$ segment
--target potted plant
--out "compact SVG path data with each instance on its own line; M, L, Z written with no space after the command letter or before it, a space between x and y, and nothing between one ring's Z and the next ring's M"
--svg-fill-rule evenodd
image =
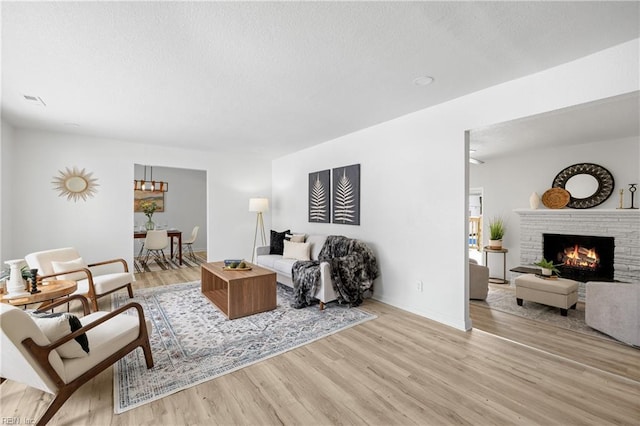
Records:
M147 216L148 220L145 224L145 230L155 230L155 224L152 220L153 215L158 208L157 203L154 201L151 202L147 201L141 201L140 206L145 215Z
M10 277L10 270L7 268L2 268L0 271L0 292L2 292L5 287L6 283L6 281L8 281Z
M560 271L557 269L556 265L554 265L552 261L549 261L544 258L540 261L533 264L541 268L542 275L546 276L550 276L555 272L558 276Z
M492 218L489 222L489 248L494 249L502 249L502 240L506 231L506 225L504 220L501 216L497 216Z
M21 275L23 279L26 282L30 277L31 279L31 273L29 267L26 265L24 265L21 269Z

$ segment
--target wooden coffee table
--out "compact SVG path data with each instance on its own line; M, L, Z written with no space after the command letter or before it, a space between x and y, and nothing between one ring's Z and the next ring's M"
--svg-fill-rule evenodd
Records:
M37 288L42 291L38 293L21 296L14 298L9 298L7 294L2 294L0 302L10 304L16 306L27 305L42 302L52 301L58 298L70 295L77 290L77 285L75 281L67 280L58 280L54 281L50 281L44 285L40 284Z
M224 270L224 261L202 264L201 269L201 292L230 319L234 319L275 309L277 305L276 296L276 272L248 263L246 264L253 269L246 271L230 271Z

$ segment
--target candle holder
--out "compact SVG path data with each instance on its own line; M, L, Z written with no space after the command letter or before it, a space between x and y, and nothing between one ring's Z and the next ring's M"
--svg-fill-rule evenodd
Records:
M618 209L624 209L624 189L620 189L619 192L620 197L619 201L619 205Z
M637 189L637 184L629 184L629 191L631 194L631 207L630 205L629 209L638 209L638 207L635 207L634 204L634 199L635 193Z
M30 294L35 294L41 292L41 290L37 289L37 273L38 269L36 268L34 269L30 269L31 279L31 289Z

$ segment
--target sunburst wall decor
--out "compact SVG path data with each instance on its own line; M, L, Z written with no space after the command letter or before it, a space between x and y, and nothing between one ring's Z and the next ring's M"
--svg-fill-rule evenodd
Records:
M88 197L93 197L97 191L96 187L98 186L96 178L92 178L92 173L87 173L84 169L80 170L75 166L71 169L66 166L65 171L59 170L59 176L55 176L53 179L54 189L60 192L59 196L64 197L75 202L81 199L86 201Z

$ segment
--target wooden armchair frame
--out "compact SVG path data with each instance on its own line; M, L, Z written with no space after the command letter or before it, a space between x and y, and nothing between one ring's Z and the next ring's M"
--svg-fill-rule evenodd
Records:
M58 392L46 411L37 422L38 426L46 424L77 389L130 352L140 346L143 350L147 368L152 368L154 364L143 310L140 304L131 302L111 312L68 335L46 346L39 346L30 337L21 342L49 377L58 387ZM49 362L49 353L56 348L129 309L136 309L138 313L139 327L139 333L137 338L118 350L98 364L88 370L78 377L68 383L63 381ZM63 299L41 307L40 310L50 309L73 300L78 300L82 302L85 316L90 312L89 304L86 298L80 295L73 295L67 299Z
M131 283L112 289L114 290L99 294L96 293L93 278L93 274L89 268L98 266L111 264L119 262L123 264L124 272L127 273L129 272L127 263L123 258L119 258L86 265L87 268L81 268L73 270L45 275L38 275L37 280L39 285L45 279L78 272L83 272L86 274L88 281L88 292L86 296L91 302L94 312L99 310L97 299L126 287L130 298L133 298L133 291Z

